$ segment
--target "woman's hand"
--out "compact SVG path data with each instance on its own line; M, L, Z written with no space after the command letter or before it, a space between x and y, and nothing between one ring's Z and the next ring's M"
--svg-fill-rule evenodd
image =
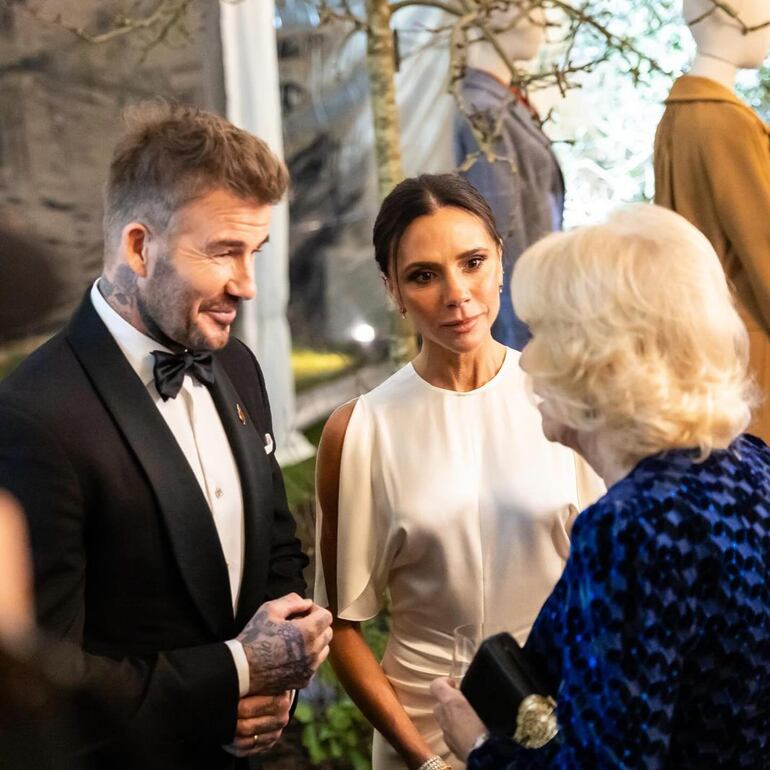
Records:
M434 709L434 715L443 731L445 741L452 752L460 759L465 762L476 741L487 732L486 727L461 692L446 678L441 678L433 681L430 688L433 695L439 703Z

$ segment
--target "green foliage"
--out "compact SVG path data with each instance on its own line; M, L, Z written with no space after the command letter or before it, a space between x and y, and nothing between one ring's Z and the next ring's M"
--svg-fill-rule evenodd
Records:
M371 731L366 720L346 694L340 693L339 697L320 710L307 700L302 700L298 705L294 717L303 725L302 736L303 744L308 751L312 763L323 767L334 768L354 768L354 770L370 770Z
M325 770L371 770L371 726L355 705L339 683L328 660L320 668L313 683L302 694L295 713L295 718L302 726L302 742L314 767ZM308 542L312 542L312 520L305 522L308 506L313 506L315 457L304 462L284 468L283 473L290 507L295 515L300 531L306 523L311 532ZM385 607L378 617L362 624L364 638L378 660L382 659L387 641L388 631L389 602L386 596ZM317 446L325 421L321 421L304 432L311 443Z
M758 72L750 71L739 72L736 90L760 115L766 121L770 120L770 59L766 61Z
M325 770L371 770L371 750L372 730L370 725L340 685L329 663L325 662L318 671L316 686L312 689L315 694L301 699L295 713L295 719L302 724L302 740L313 764ZM380 616L362 624L363 636L379 660L382 656L387 639L387 608Z
M315 494L315 456L302 462L282 468L283 475L289 508L298 520L302 515L302 506L313 506ZM323 428L326 420L322 420L306 429L303 433L313 446L318 446Z
M289 507L294 514L296 519L299 515L299 509L304 505L313 504L314 495L315 456L302 462L286 467L282 469Z

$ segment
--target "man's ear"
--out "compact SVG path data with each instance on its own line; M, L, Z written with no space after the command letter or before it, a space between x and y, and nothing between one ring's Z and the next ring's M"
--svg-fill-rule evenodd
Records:
M140 222L134 221L126 224L121 233L119 249L122 259L138 277L145 278L149 273L148 265L149 243L151 237L148 228Z

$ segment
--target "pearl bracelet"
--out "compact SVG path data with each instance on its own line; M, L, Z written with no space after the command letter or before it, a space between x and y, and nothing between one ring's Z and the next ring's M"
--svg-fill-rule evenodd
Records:
M419 766L418 770L451 770L451 767L438 755L434 755L428 759L421 765Z

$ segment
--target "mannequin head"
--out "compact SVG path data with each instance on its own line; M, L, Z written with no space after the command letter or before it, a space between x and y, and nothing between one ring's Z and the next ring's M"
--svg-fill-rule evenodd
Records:
M699 57L710 57L729 64L736 68L758 69L767 56L770 45L770 25L745 34L741 22L748 27L753 27L770 21L770 0L730 0L730 6L738 13L738 19L733 18L722 9L718 8L704 18L700 18L714 7L712 0L683 0L683 15L697 45Z
M483 20L488 28L492 32L510 60L514 62L531 60L536 56L545 36L545 18L542 8L532 8L532 0L512 0L508 10L492 12ZM467 61L468 65L474 68L488 71L506 81L510 79L510 73L494 47L487 41L480 30L474 28L469 35L470 42Z

